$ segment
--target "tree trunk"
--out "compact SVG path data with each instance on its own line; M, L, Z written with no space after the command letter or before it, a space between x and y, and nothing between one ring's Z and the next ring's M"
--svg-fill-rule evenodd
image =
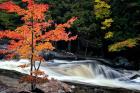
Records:
M34 26L33 17L32 20L32 33L31 38L32 36L31 47L31 64L30 71L30 75L33 77L32 71L33 73L34 60L33 61L34 57L33 59L34 49L34 29L33 31ZM35 88L35 83L33 82L31 82L31 90L32 92Z
M71 41L69 41L68 44L68 51L71 52Z
M85 58L87 56L88 46L88 41L86 44L85 54Z
M57 41L54 41L54 45L56 50L57 50Z
M77 49L77 52L79 52L80 49L80 41L79 41L79 38L77 42L78 42L78 49ZM77 54L78 54L78 53Z

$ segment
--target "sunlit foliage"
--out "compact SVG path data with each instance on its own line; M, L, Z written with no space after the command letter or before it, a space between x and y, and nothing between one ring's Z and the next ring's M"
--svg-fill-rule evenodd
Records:
M114 51L119 51L123 50L128 47L129 48L131 48L137 45L137 39L127 39L127 40L120 42L114 43L116 44L109 45L109 51L113 52Z
M113 19L111 18L107 19L106 19L101 23L102 25L101 29L103 30L107 30L105 29L110 28L113 21Z
M108 39L113 38L113 32L110 32L110 31L105 34L105 39Z
M96 18L99 19L103 19L107 17L110 17L111 12L110 11L111 6L103 0L95 0L95 6L94 4Z
M33 85L37 83L35 82L41 82L43 81L38 81L37 77L38 75L42 75L45 73L41 71L40 72L39 68L42 61L44 61L44 59L40 54L41 51L51 51L54 49L55 49L52 44L52 41L58 41L62 40L66 41L75 40L77 36L73 36L69 35L72 33L68 33L67 34L66 29L70 28L73 23L77 18L75 17L72 18L65 23L63 24L55 24L55 29L47 31L45 30L48 28L53 25L53 21L51 20L46 21L45 19L46 15L45 14L48 10L49 6L50 5L46 4L35 3L34 0L22 0L22 3L27 3L27 7L26 8L22 8L11 1L5 2L1 4L0 3L0 8L1 10L5 10L9 13L17 13L20 17L21 15L21 20L25 22L24 23L22 26L18 27L13 31L9 30L0 31L0 39L7 38L9 38L9 43L7 47L7 50L1 50L0 53L6 55L6 59L12 59L14 56L19 55L20 58L24 58L32 60L30 64L25 64L18 66L22 68L27 67L30 65L31 67L30 76L26 76L28 77L23 80L24 81L28 80L27 81L32 84L32 88L33 90L35 87ZM38 61L40 62L38 66L35 65L36 61ZM41 79L43 80L47 80L46 77L43 77L46 79Z
M113 19L111 17L111 12L112 14L111 9L111 5L109 5L110 1L106 0L95 0L94 5L94 11L96 19L100 21L101 23L101 28L100 26L102 32L104 36L103 35L102 44L104 40L105 39L109 39L113 38L114 33L111 31L110 32L111 25L112 27ZM102 46L104 46L103 44Z

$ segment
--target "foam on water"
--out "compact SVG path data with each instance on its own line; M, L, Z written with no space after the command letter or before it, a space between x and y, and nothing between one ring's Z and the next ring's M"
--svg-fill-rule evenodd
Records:
M70 62L70 61L57 60L53 60L52 65L49 61L50 66L48 65L47 67L46 63L44 63L42 64L40 69L44 71L48 76L49 74L49 78L54 78L63 81L75 82L84 84L95 85L104 86L120 88L124 88L136 90L140 90L140 79L139 77L135 79L131 80L126 79L125 81L125 76L128 75L129 77L129 74L127 73L122 73L112 68L108 67L104 65L102 65L95 63L85 63L88 62L93 62L90 60L78 61L74 61ZM29 61L24 59L22 59L18 61L13 60L9 61L0 61L0 68L2 69L15 70L24 73L29 74L30 69L29 67L22 69L24 68L17 67L22 64L29 63ZM124 78L123 80L120 80L120 78ZM53 65L53 64L57 64L58 65Z

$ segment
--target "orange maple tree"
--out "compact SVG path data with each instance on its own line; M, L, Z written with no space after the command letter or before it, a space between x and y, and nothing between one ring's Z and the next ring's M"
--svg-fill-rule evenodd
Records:
M24 22L24 23L22 26L18 27L13 31L10 30L0 31L0 39L5 38L9 38L9 42L10 41L7 47L7 50L0 50L1 55L2 54L5 54L7 59L12 59L15 55L19 55L21 59L22 58L30 59L30 64L25 64L18 66L23 68L30 66L30 74L27 78L23 77L21 82L24 81L29 81L31 84L31 89L33 90L35 87L36 82L40 83L39 82L37 79L38 77L36 76L41 75L42 75L45 73L40 70L39 69L41 62L45 61L44 60L44 59L41 55L40 57L40 52L44 50L47 51L51 51L54 49L55 49L52 44L52 41L58 41L62 40L66 41L75 40L77 36L70 36L71 33L67 33L65 30L67 29L65 28L70 28L73 23L77 18L75 17L72 18L65 23L63 24L55 24L55 29L53 30L46 31L46 28L50 27L53 21L51 20L46 21L45 18L45 12L47 12L49 7L49 5L47 4L43 4L37 3L36 4L34 0L22 0L23 3L27 3L27 7L26 8L22 8L11 1L5 2L0 4L0 8L1 10L5 10L10 13L12 13L14 12L18 14ZM35 61L40 61L40 63L37 68L35 64L37 62ZM47 80L47 78L43 78L43 80Z

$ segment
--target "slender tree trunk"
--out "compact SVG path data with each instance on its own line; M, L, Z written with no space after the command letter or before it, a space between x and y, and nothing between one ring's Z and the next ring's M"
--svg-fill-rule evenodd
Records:
M71 52L71 41L69 41L68 44L68 51Z
M105 51L104 51L106 46L105 37L104 39L105 33L104 31L102 34L101 32L101 39L102 45L100 50L101 52L100 53L102 54L100 54L104 59L105 55Z
M33 54L31 57L31 64L30 71L30 75L33 76L32 72L33 70L33 62L34 64L33 59ZM31 82L31 90L34 90L34 86L35 87L33 82Z
M78 51L77 55L79 52L80 48L80 44L79 37L77 41L78 42L78 46L77 53Z
M32 33L31 38L32 36L31 45L31 64L30 71L30 75L33 77L32 71L33 73L34 60L33 61L34 57L33 59L34 49L34 32L33 27L34 29L33 17L32 20ZM31 82L31 91L35 89L35 85L34 82Z
M58 47L57 46L57 41L54 41L54 44L56 51Z
M85 58L87 56L88 46L88 41L86 44L85 54Z
M104 59L106 56L106 54L108 50L107 51L108 47L107 48L108 45L105 39L102 40L102 44L101 53L103 54L101 54Z

